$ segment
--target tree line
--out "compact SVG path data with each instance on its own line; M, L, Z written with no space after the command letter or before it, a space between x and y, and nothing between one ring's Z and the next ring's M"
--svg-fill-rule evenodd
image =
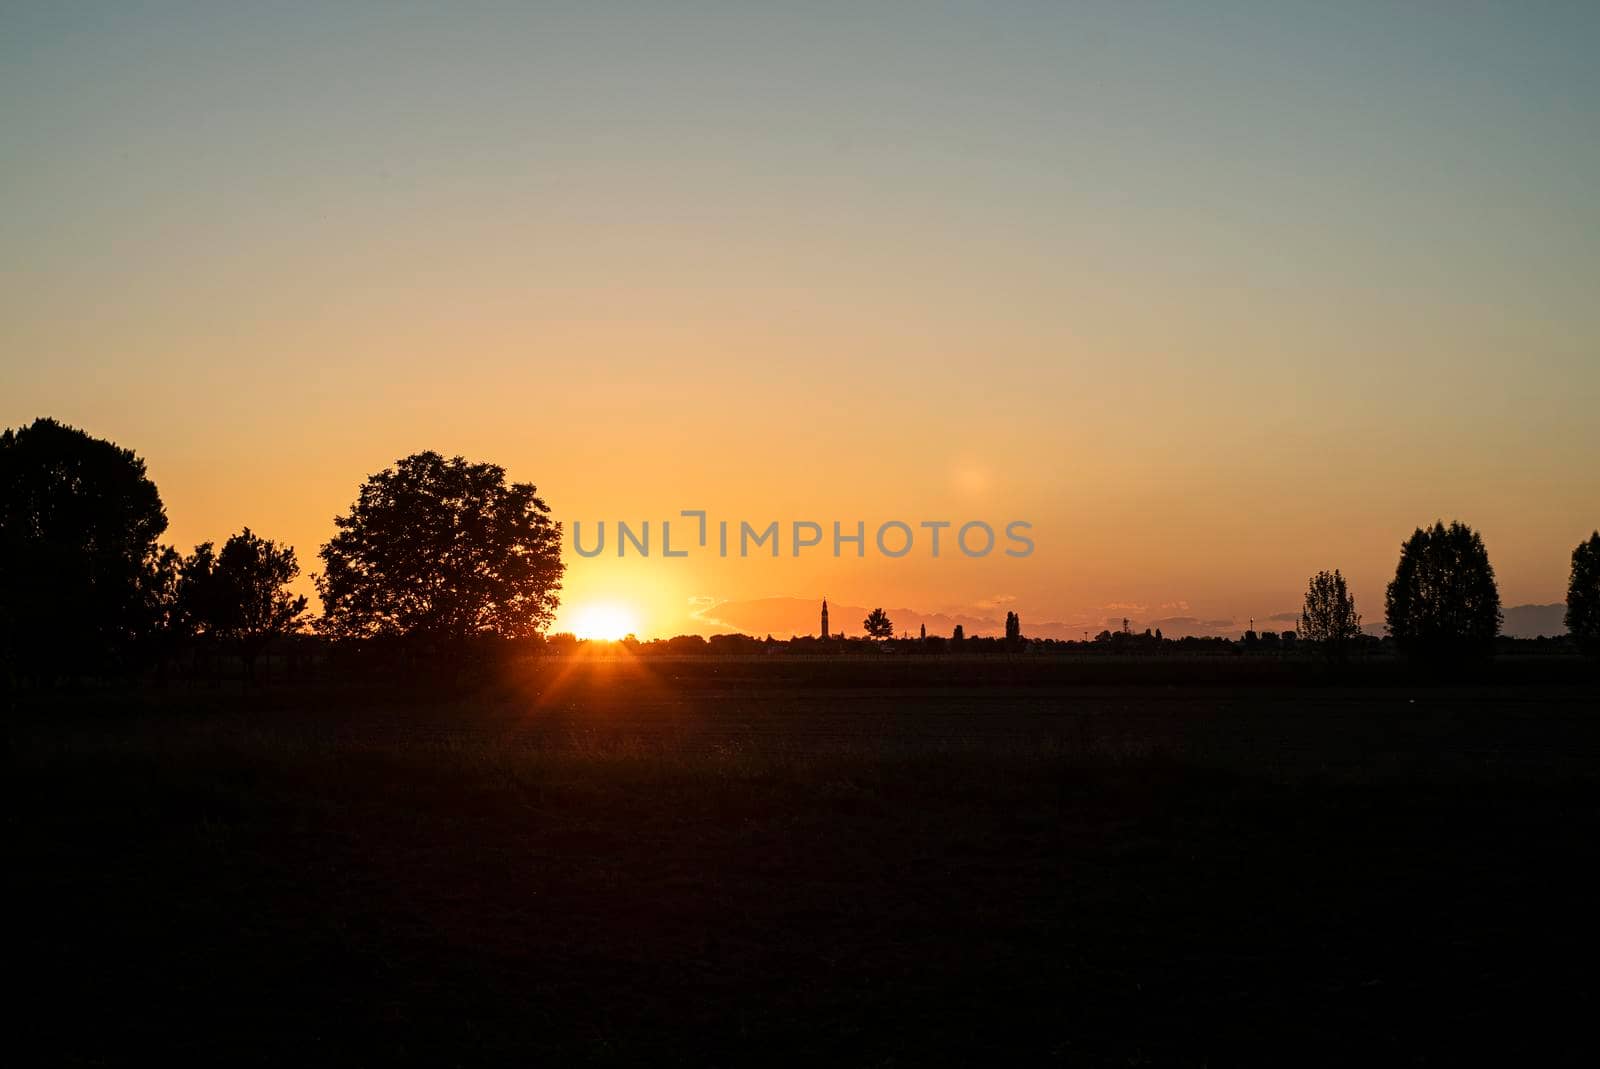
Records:
M301 570L295 550L245 528L221 543L204 542L185 554L161 541L169 520L143 460L126 449L49 418L0 434L0 632L6 676L46 684L68 678L125 674L168 663L181 654L193 665L205 666L222 656L238 659L248 676L271 644L308 629L333 641L402 640L415 652L455 655L480 638L536 638L555 617L562 574L560 527L530 483L508 483L503 468L424 451L364 480L348 513L335 518L336 534L318 552L323 571L313 577L324 610L315 620L306 619L307 599L290 591Z
M202 542L185 555L161 540L169 523L158 490L134 452L49 418L0 434L0 634L7 677L46 682L77 676L118 674L164 665L181 654L198 666L223 656L237 659L249 676L272 643L308 631L344 645L400 645L421 655L456 656L485 641L541 641L558 608L562 577L561 528L531 483L509 482L502 467L422 451L364 480L348 512L335 518L336 534L318 551L322 569L314 578L323 613L308 620L307 599L290 591L301 570L294 548L245 528L220 543ZM1386 627L1401 652L1422 662L1489 657L1502 618L1494 573L1480 535L1460 522L1416 528L1405 542L1385 598ZM1295 636L1337 660L1362 640L1361 617L1340 570L1311 577ZM1566 618L1569 633L1585 652L1600 654L1600 535L1600 530L1573 549ZM880 607L862 623L871 641L891 641L893 623ZM1025 642L1018 614L1008 611L1005 636L994 648L1015 650ZM1128 646L1162 637L1105 632L1098 640ZM947 644L960 647L965 637L958 626Z

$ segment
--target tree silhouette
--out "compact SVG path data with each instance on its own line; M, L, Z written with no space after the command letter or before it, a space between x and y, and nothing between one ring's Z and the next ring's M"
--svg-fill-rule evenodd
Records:
M176 550L169 546L161 546L154 561L144 589L144 614L151 623L152 649L160 674L164 680L168 661L177 651L186 635L181 599L182 568L184 560Z
M1418 528L1403 546L1394 581L1389 584L1385 598L1388 629L1401 650L1418 659L1435 660L1490 655L1502 620L1494 573L1480 535L1456 520L1448 528L1440 521L1430 529Z
M958 644L964 641L964 625L956 624L953 629L951 639L952 643Z
M1593 656L1600 656L1600 531L1595 531L1587 541L1581 543L1573 550L1565 619L1567 630L1581 649Z
M1299 635L1301 639L1318 643L1329 659L1342 660L1347 654L1349 644L1360 637L1360 615L1341 572L1336 568L1333 572L1321 571L1310 579L1304 601L1300 622Z
M226 615L226 595L216 577L216 558L214 544L210 541L196 545L191 554L182 558L178 566L176 588L170 626L175 639L191 644L196 668L208 674L221 637L215 623Z
M248 527L225 543L220 553L214 553L212 543L202 543L182 565L179 592L182 617L195 632L235 649L244 664L248 678L254 680L256 659L274 638L295 631L308 603L306 597L291 595L286 587L300 574L294 549L254 535Z
M325 609L320 628L336 638L402 636L449 644L479 636L526 637L539 633L554 618L564 567L560 557L561 528L531 483L507 483L503 468L423 451L367 479L348 515L334 518L339 532L319 552L326 570L315 580Z
M1021 638L1020 626L1020 619L1017 613L1013 611L1007 611L1005 626L1005 638L1013 644Z
M863 622L863 627L868 637L876 639L885 639L893 636L893 624L889 617L883 609L879 607L872 610Z
M159 493L146 474L144 462L131 451L50 419L38 419L32 424L0 436L0 645L31 673L44 678L126 664L155 633L160 607L160 537L168 524Z

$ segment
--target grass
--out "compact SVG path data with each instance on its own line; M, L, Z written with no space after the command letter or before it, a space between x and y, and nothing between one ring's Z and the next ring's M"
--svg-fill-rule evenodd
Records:
M25 713L12 724L13 974L25 980L16 1026L27 1062L118 1063L141 1053L212 1063L748 1062L1201 1064L1459 1060L1462 1056L1560 1054L1583 1039L1595 992L1589 961L1593 889L1581 878L1600 829L1593 686L1567 683L1486 687L830 687L747 671L731 685L709 676L591 665L468 700L397 701L392 694L299 688L248 698L206 692Z

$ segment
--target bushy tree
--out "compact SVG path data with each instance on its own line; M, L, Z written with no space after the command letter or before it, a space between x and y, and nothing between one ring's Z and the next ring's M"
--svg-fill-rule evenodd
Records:
M482 636L521 638L540 633L554 617L564 568L560 555L561 529L531 483L507 483L503 467L424 452L409 456L365 481L348 515L335 518L338 534L321 548L324 571L316 580L325 611L319 626L335 638L394 636L451 644Z
M224 614L222 591L215 580L216 558L214 543L208 541L197 545L188 556L183 557L179 566L176 605L178 626L186 637L212 634L212 622Z
M893 624L889 617L883 609L879 607L872 610L863 622L863 627L868 637L875 639L886 639L893 636Z
M128 663L145 651L160 622L163 548L157 544L168 523L157 488L147 476L144 461L126 449L50 419L40 419L28 426L0 434L0 640L19 668L43 677L93 672Z
M1479 534L1457 520L1447 527L1440 521L1430 529L1419 527L1403 545L1394 581L1389 584L1386 597L1387 625L1399 648L1414 658L1427 660L1454 659L1490 655L1502 620L1499 597L1493 569Z
M288 588L300 571L294 549L257 536L248 527L229 538L219 553L209 542L198 545L180 569L179 590L180 617L192 632L235 651L253 680L257 658L273 639L296 631L307 606L307 598L291 594Z
M1594 656L1600 656L1600 531L1596 531L1588 540L1579 544L1572 553L1565 622L1568 632L1584 651Z
M181 646L186 635L181 599L182 570L184 558L171 546L160 546L144 589L145 615L150 622L150 653L164 679L168 662Z
M1021 638L1019 615L1013 611L1007 611L1005 626L1005 636L1007 640L1014 643Z
M1337 568L1333 572L1321 571L1310 579L1304 600L1299 629L1299 639L1317 643L1330 659L1343 659L1347 654L1349 645L1361 636L1361 618L1341 572Z

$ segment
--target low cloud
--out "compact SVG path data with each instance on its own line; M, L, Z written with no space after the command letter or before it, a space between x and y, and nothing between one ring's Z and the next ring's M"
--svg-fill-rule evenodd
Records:
M1114 602L1099 608L1119 615L1089 615L1039 621L1022 616L1022 634L1031 638L1081 641L1103 630L1121 630L1125 618L1131 631L1160 630L1166 638L1203 637L1240 638L1249 623L1235 617L1206 617L1181 612L1145 618L1140 603ZM784 597L719 601L706 595L689 598L694 629L705 634L737 632L759 636L770 634L779 638L819 633L820 599ZM915 635L925 626L929 635L948 636L958 624L969 637L1004 634L1004 607L1017 603L1017 595L999 594L975 603L970 610L929 611L885 606L897 632ZM1507 608L1505 633L1519 636L1563 633L1562 605L1530 605ZM862 622L872 606L830 602L830 629L834 634L863 635ZM1298 612L1283 611L1255 618L1257 630L1290 630L1299 622ZM1382 621L1369 621L1364 629L1373 634L1382 634ZM1161 603L1161 608L1189 605L1185 599Z
M720 601L695 610L692 614L704 633L737 632L759 636L770 634L779 638L819 634L821 599L786 597ZM897 633L917 634L923 626L930 635L948 636L958 624L968 636L1004 634L1004 621L991 616L956 612L925 612L903 607L885 607ZM830 632L858 637L864 634L863 621L872 607L829 601Z
M1565 620L1566 607L1564 603L1547 604L1528 604L1508 607L1503 610L1503 621L1502 632L1510 637L1527 638L1565 635L1567 631Z
M1235 633L1239 630L1235 621L1230 618L1216 618L1210 619L1187 616L1174 616L1144 621L1143 626L1152 629L1160 629L1164 637L1171 638L1194 637L1235 637Z
M708 595L697 595L689 597L688 602L691 607L690 618L703 626L698 630L707 631L712 633L733 631L738 630L734 625L718 617L714 611L719 603L715 598Z

